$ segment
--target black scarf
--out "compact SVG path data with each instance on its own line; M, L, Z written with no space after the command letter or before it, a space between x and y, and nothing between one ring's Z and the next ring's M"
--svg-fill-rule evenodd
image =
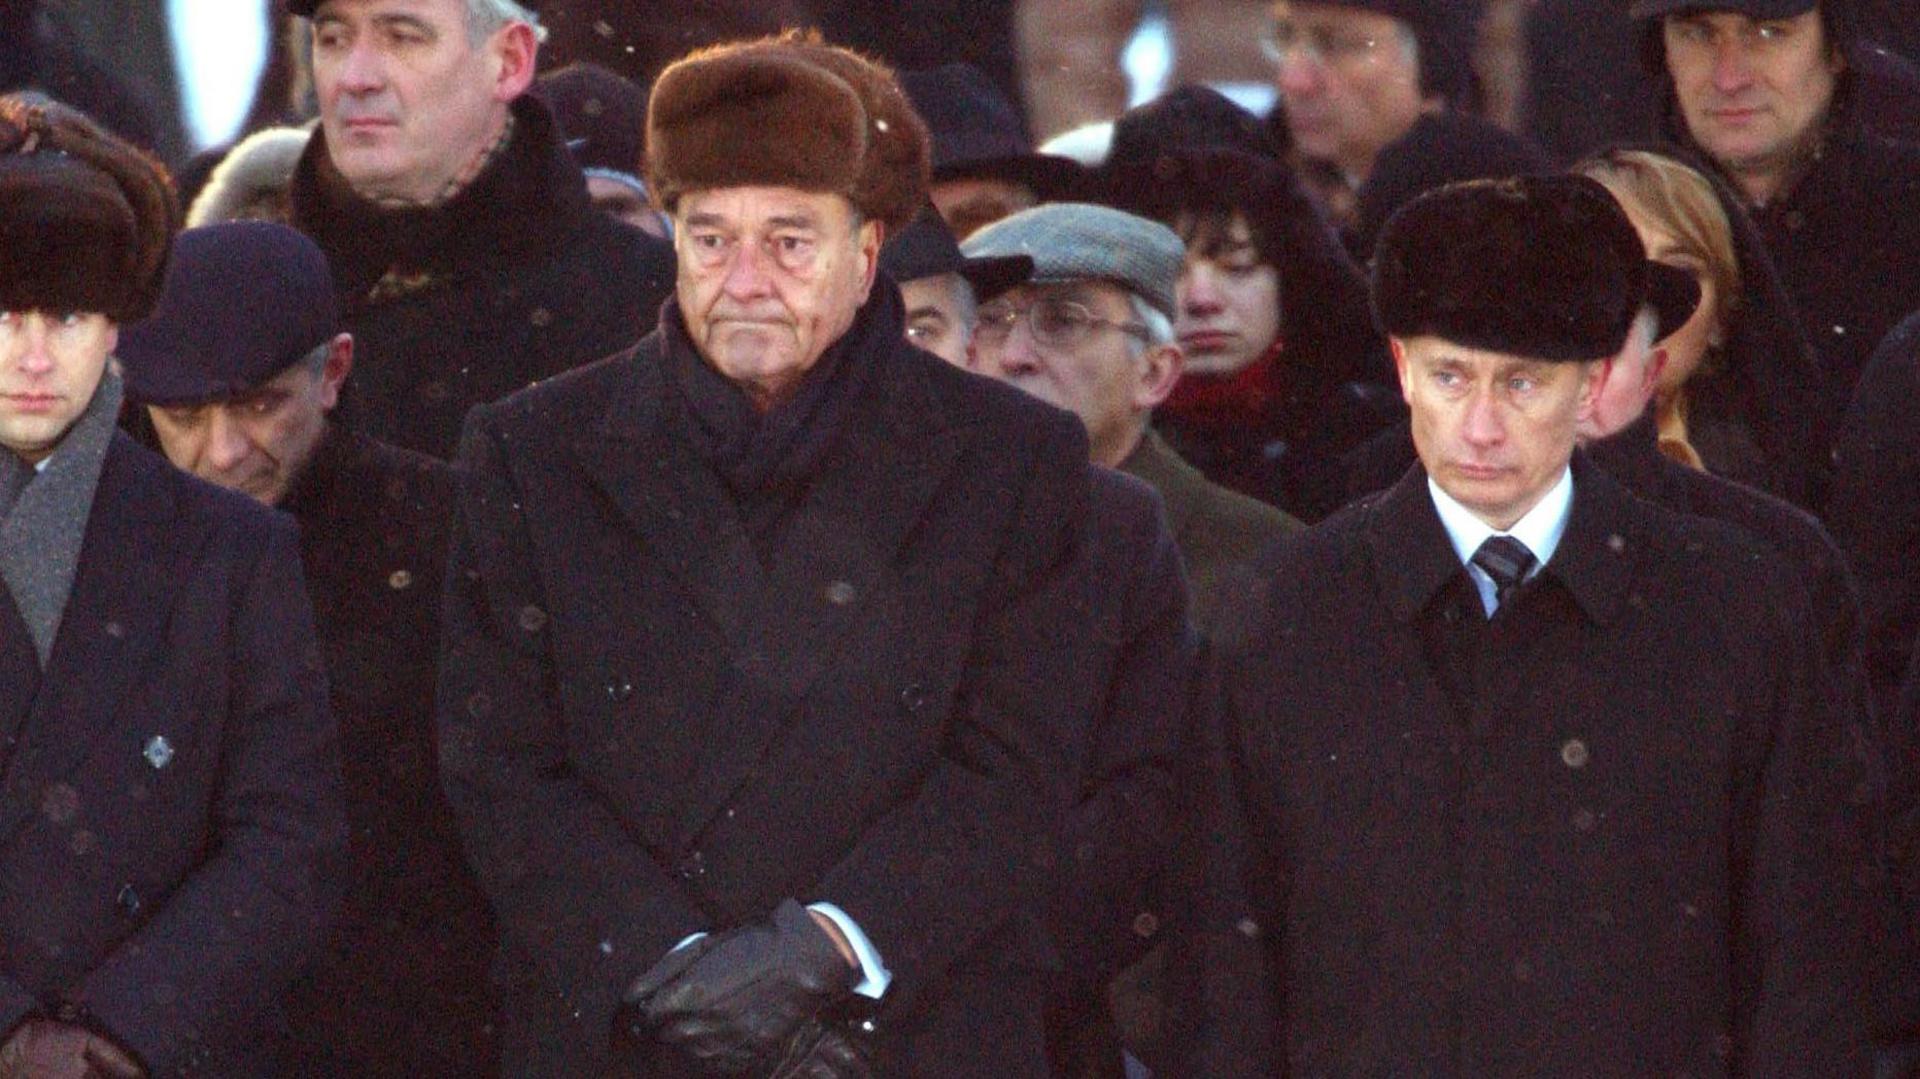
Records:
M763 414L756 410L745 392L706 361L690 338L677 301L670 299L664 306L660 323L671 410L684 418L685 430L697 454L710 464L735 497L745 523L764 553L768 532L805 493L844 430L851 412L866 392L878 368L904 339L904 309L897 287L878 276L868 302L862 306L848 330L826 350L789 399Z
M592 209L581 173L555 132L555 124L543 103L525 95L512 104L514 129L508 141L473 181L444 203L420 207L385 207L358 196L332 164L323 130L316 129L296 170L291 195L295 226L312 236L327 254L333 273L336 292L346 312L455 280L491 274L539 260L563 246Z

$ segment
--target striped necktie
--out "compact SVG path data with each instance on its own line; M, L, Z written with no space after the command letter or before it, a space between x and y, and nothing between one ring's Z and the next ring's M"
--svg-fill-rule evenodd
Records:
M1521 542L1509 536L1496 535L1485 541L1472 557L1471 562L1488 575L1495 585L1495 610L1503 607L1514 588L1524 581L1537 564L1533 553Z

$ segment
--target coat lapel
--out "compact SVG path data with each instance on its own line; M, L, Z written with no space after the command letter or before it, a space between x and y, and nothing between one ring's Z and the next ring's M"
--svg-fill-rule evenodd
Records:
M615 394L599 427L574 443L577 460L598 489L617 506L648 547L690 594L700 609L736 647L745 640L753 597L760 591L763 575L738 511L717 476L695 453L664 407L659 335L651 335L619 362L630 370L632 391Z
M29 629L21 616L4 582L0 580L0 775L12 756L21 728L35 701L42 679L38 658Z
M73 588L21 743L0 784L1 830L10 837L23 814L33 813L39 786L74 772L97 747L99 736L128 717L122 700L162 644L177 590L189 575L189 563L204 535L178 524L174 477L168 467L117 432L104 465L89 518Z
M933 399L908 362L891 355L866 359L880 365L867 398L852 412L825 469L794 519L775 556L748 625L742 668L794 698L803 696L828 664L844 634L862 618L876 589L883 588L901 549L951 469L963 443L962 431L946 426Z

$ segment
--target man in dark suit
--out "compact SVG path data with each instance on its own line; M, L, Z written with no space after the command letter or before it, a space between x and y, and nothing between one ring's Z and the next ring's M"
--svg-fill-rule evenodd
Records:
M335 741L291 522L178 472L116 430L122 383L108 363L119 323L140 318L154 302L177 214L161 167L75 113L44 99L0 97L0 228L7 254L0 277L0 674L0 1043L0 1075L284 1074L275 1003L311 954L336 899L343 828Z
M1086 441L1072 420L907 345L898 291L875 274L883 236L904 226L925 201L926 134L888 71L799 34L699 52L669 69L652 91L647 184L673 218L680 284L659 329L628 352L474 412L461 445L440 702L444 782L501 923L507 1069L518 1074L789 1074L865 1074L964 1076L1045 1074L1038 1012L1047 970L1058 963L1029 903L1056 859L1058 822L1077 790L1090 703L1060 645L1074 646L1087 494Z
M353 367L354 338L340 330L324 257L310 239L283 225L246 221L187 230L178 237L156 312L122 332L119 352L130 400L140 408L159 448L180 469L288 512L300 527L300 552L324 656L344 771L351 871L341 913L316 962L294 987L287 1008L307 1075L484 1076L496 1064L495 1017L487 970L494 940L490 912L468 868L439 781L432 725L440 599L453 495L448 466L332 424L330 414Z
M1577 424L1601 392L1648 292L1645 254L1625 216L1596 183L1577 177L1478 182L1443 189L1414 202L1385 229L1373 274L1376 312L1390 335L1420 463L1390 490L1347 509L1277 552L1244 650L1219 662L1211 682L1251 843L1245 877L1272 984L1268 1070L1307 1074L1418 1072L1436 1075L1870 1073L1868 979L1884 916L1873 821L1879 794L1856 713L1836 705L1798 571L1738 530L1636 500L1574 450Z

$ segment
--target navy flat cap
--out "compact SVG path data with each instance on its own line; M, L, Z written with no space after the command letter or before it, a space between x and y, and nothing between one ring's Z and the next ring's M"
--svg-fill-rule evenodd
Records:
M326 258L308 237L284 225L264 222L232 222L186 230L177 236L160 298L152 316L122 328L116 353L122 364L128 397L141 404L178 405L225 399L260 386L339 334L340 322Z

